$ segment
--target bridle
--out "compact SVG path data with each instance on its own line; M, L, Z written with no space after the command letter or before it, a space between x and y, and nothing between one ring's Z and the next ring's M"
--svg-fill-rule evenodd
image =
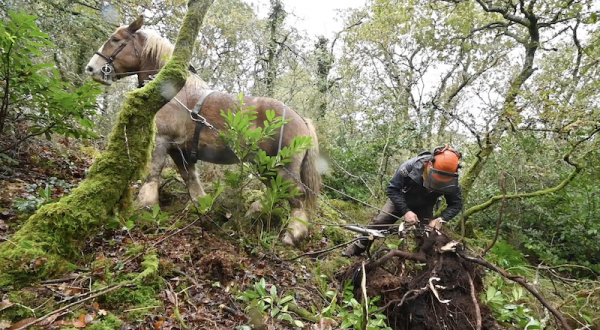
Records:
M109 57L97 51L94 53L106 60L106 63L102 66L101 71L103 75L103 79L106 81L110 75L110 74L114 72L114 65L113 63L117 55L126 47L129 42L133 40L133 45L136 56L139 58L139 54L137 49L135 45L135 33L123 43L118 46Z

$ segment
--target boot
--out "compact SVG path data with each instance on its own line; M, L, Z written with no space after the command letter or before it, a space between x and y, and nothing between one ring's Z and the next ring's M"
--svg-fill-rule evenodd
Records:
M369 244L363 244L363 242L359 241L357 241L344 251L342 254L343 257L349 258L353 256L357 256L365 252L366 251Z

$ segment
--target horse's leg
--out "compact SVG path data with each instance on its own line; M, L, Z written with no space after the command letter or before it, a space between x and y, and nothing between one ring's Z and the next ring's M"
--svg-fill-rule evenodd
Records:
M144 183L139 192L137 200L137 205L142 207L155 205L159 203L159 181L162 170L165 165L168 147L167 141L157 134L155 141L155 147L153 151L148 175Z
M186 185L188 189L189 194L193 202L196 204L197 198L206 196L205 190L204 191L199 178L197 169L195 164L187 164L184 160L181 150L177 149L169 149L169 154L173 160L177 167L180 174Z
M286 165L285 169L279 169L278 174L284 179L291 180L295 183L300 195L287 198L290 204L291 210L290 218L285 232L282 238L282 243L291 246L298 246L308 235L308 228L306 224L308 223L308 216L305 209L305 194L310 192L306 191L303 185L296 180L300 180L300 170L304 153L295 155L293 161Z

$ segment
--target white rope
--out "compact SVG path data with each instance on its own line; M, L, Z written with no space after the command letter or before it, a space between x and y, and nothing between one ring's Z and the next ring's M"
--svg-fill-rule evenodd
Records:
M281 126L279 142L278 147L278 154L280 150L281 152L282 141L283 137L283 133L285 124L285 122L284 122L282 126ZM282 103L283 107L283 113L282 117L283 117L282 121L286 121L285 120L286 112L287 107L286 106L284 103Z

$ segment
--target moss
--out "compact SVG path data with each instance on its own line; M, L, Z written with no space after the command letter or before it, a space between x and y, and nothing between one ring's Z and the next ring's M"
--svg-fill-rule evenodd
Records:
M128 247L127 251L123 254L126 256L134 256L144 251L145 247L144 245L138 244L130 244Z
M320 268L321 273L331 279L335 278L335 274L341 269L345 268L351 264L351 260L350 259L339 256L335 258L330 258L324 261L321 261Z
M162 277L163 276L170 276L177 267L172 261L164 259L160 259L159 262L159 271L158 275ZM187 262L189 261L190 257L189 255L185 255L181 257L183 258L183 260Z
M15 233L10 242L0 245L0 287L20 283L28 282L33 278L47 278L67 271L67 260L78 260L83 243L102 226L117 209L122 210L126 209L130 202L129 182L139 179L151 155L151 149L154 139L154 114L175 95L165 95L164 90L178 91L186 81L188 73L187 69L191 56L195 39L204 16L212 0L200 2L189 1L190 6L179 35L172 58L160 72L157 78L145 87L134 91L128 94L109 139L107 150L98 157L89 171L87 179L68 196L56 203L45 205L25 223L22 229ZM33 267L29 266L32 260L42 261Z
M99 156L100 154L100 153L97 149L92 146L87 146L81 145L79 149L80 152L84 155L88 157L93 159Z
M157 306L162 306L162 302L157 298L162 289L159 284L159 282L152 282L145 285L140 285L133 288L124 288L117 290L99 298L98 301L108 309L123 311L127 309L132 309ZM140 309L142 310L132 311L127 313L128 320L132 321L139 320L141 317L153 309Z
M144 257L144 261L141 264L144 270L139 274L137 278L138 280L142 280L147 278L152 275L157 275L158 272L159 262L158 258L156 254L149 254Z
M323 215L328 221L345 224L348 219L336 211L337 209L352 219L361 223L368 223L375 214L375 210L359 204L340 200L330 199L328 202L332 207L324 203L320 202L320 208Z
M331 244L336 245L346 242L352 239L352 233L345 229L335 226L325 226L323 229L323 235L326 236Z
M33 292L24 289L22 290L9 292L7 295L8 300L14 304L6 309L2 310L2 315L1 319L6 319L12 322L16 322L29 317L36 317L31 310L24 306L35 306L39 305L39 301L37 299L37 294Z

